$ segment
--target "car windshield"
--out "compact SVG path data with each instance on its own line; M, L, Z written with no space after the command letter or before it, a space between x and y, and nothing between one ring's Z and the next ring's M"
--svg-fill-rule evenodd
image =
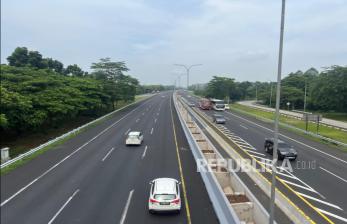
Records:
M290 148L288 144L281 142L279 143L278 144L278 148Z
M161 200L173 200L177 197L176 196L175 194L155 194L154 197L154 199Z
M223 104L217 104L216 107L219 108L224 108L226 106Z
M137 135L129 135L128 138L132 139L136 139L140 137Z

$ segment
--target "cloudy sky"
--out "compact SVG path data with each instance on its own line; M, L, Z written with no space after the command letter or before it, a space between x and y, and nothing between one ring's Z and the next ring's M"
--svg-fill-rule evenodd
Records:
M6 62L6 57L18 46L25 46L32 50L38 50L45 57L51 57L60 60L66 65L75 63L88 70L91 63L102 57L110 57L115 60L125 61L130 69L130 74L139 79L143 83L155 83L172 84L175 76L183 72L181 68L173 66L174 63L191 64L199 63L204 64L191 70L191 83L205 83L214 75L221 75L234 78L239 81L261 81L274 80L276 76L280 18L280 0L138 0L61 0L57 1L37 0L2 0L1 5L1 63ZM347 65L347 0L287 0L284 49L283 74L299 70L306 70L312 66L320 70L327 65Z

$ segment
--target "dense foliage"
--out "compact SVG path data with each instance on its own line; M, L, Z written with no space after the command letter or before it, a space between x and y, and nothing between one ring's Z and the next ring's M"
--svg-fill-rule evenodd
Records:
M281 80L281 100L280 102L281 108L286 108L287 102L290 102L290 107L293 109L303 109L304 105L305 87L306 89L306 108L310 110L330 111L341 112L347 112L347 66L332 66L319 73L316 69L312 68L305 72L299 71L290 74ZM275 106L276 82L235 82L235 80L231 78L214 76L212 80L207 85L194 85L190 87L196 94L210 97L214 97L222 99L227 99L229 96L231 100L235 101L253 99L260 101L267 105Z
M91 66L92 71L89 75L76 65L70 65L65 68L61 62L48 58L43 58L39 52L35 51L29 51L24 47L15 49L12 55L8 57L9 65L1 65L1 97L0 132L22 133L45 130L53 127L57 127L64 123L82 116L90 116L94 117L113 110L119 101L133 101L139 84L137 79L122 73L129 70L126 66L124 62L112 62L110 58L105 58L96 63Z

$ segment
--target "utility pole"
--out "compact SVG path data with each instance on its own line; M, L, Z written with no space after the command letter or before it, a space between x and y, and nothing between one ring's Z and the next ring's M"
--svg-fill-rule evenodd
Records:
M306 102L307 88L307 83L305 78L305 83L304 96L304 112L306 112Z
M173 64L176 66L184 67L186 69L187 81L187 89L188 91L189 83L189 79L190 69L195 66L200 66L203 64L195 64L187 66L188 65L180 64Z
M272 93L273 95L272 86L272 82L270 82L270 109L272 105Z
M280 36L279 50L278 63L277 79L276 100L276 106L274 134L274 146L273 151L272 172L271 197L270 198L270 213L269 224L273 224L274 222L275 208L275 199L276 177L277 152L278 148L278 136L279 116L280 96L281 80L282 66L283 44L284 27L285 11L285 0L282 0L281 15Z
M257 91L257 83L256 86L256 102L258 102Z

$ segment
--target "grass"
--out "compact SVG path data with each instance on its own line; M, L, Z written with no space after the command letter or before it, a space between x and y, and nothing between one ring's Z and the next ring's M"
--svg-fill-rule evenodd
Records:
M321 125L319 127L319 134L325 137L329 138L345 143L347 143L347 132ZM237 104L232 104L231 106L231 110L236 109L247 112L255 117L265 118L269 119L274 120L274 113L272 112L268 112L249 107ZM293 118L287 117L280 115L280 122L293 126L300 129L305 130L305 123L304 121ZM316 123L309 122L308 129L308 131L315 133L316 133L317 130Z
M21 166L40 155L49 150L56 147L57 146L62 144L68 140L74 137L88 129L89 129L110 118L108 117L110 116L105 117L105 118L91 124L75 133L47 146L24 158L13 163L12 164L5 167L0 170L0 175L3 175ZM35 136L37 137L30 136L29 135L27 139L21 140L20 145L14 145L13 148L11 146L11 150L16 150L17 155L25 152L29 149L33 148L40 144L44 143L46 141L47 137L46 135L44 141L37 141L38 135ZM146 99L150 97L149 95L144 96L142 95L138 95L140 96L135 96L135 101L131 102L119 102L116 108L116 110L126 106L132 103L135 103ZM54 132L54 135L58 136L58 134L60 135L69 131L69 130L63 129L57 132ZM33 145L28 143L28 141L33 141L34 138L36 145L36 146L26 147L24 146ZM70 126L70 130L72 129L75 128ZM52 135L52 133L48 133L48 135Z

